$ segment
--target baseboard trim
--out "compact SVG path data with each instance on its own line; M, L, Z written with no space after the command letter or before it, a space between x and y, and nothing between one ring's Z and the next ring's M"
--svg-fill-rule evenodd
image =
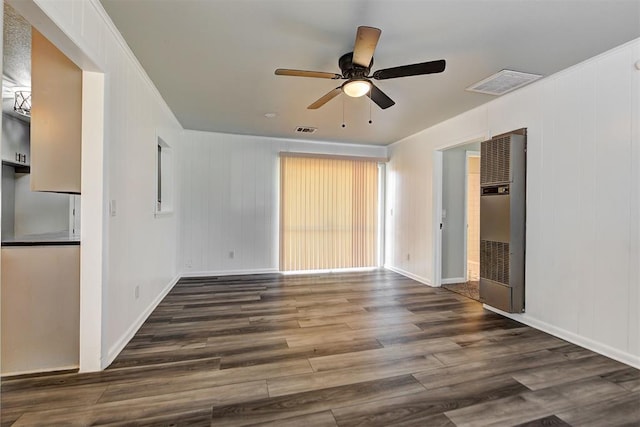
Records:
M267 274L280 273L279 269L261 269L239 270L228 270L208 271L186 272L182 272L180 276L183 277L199 277L222 276L249 275L256 274Z
M75 364L77 365L61 366L31 370L10 372L3 372L0 376L1 380L17 379L21 379L21 377L27 377L33 375L39 375L43 374L52 375L56 375L72 373L77 373L79 369L79 365Z
M466 279L462 277L459 277L455 278L445 278L441 279L441 284L443 285L452 284L465 283L466 281Z
M433 287L435 287L431 282L430 280L414 274L399 268L390 266L385 264L384 268L409 278L426 285Z
M181 277L180 275L176 275L149 305L138 317L125 333L121 337L109 350L105 361L103 358L103 364L102 369L107 368L124 348L133 337L153 311L171 290Z
M640 357L620 350L579 335L561 328L559 328L525 314L512 313L508 313L493 307L483 304L484 308L542 331L605 356L640 370Z

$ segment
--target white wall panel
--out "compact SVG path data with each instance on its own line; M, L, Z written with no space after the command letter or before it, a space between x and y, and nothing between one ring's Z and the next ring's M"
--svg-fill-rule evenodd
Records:
M580 98L582 115L579 128L581 148L579 152L580 164L580 179L582 191L580 195L580 214L575 218L577 227L582 231L579 241L580 247L593 247L594 243L593 238L597 228L597 210L592 208L598 204L597 186L598 174L593 172L598 168L597 150L598 142L596 133L597 125L597 106L593 101L587 102L588 98L593 97L593 90L581 92ZM596 250L580 253L581 266L578 276L579 289L577 309L578 313L577 334L593 338L593 331L598 320L595 316L595 304L597 300L600 285L595 281L597 254ZM587 63L580 71L576 78L586 88L595 88L597 63Z
M183 215L181 221L181 248L180 265L185 274L195 275L208 274L225 274L276 271L278 267L278 206L279 164L278 153L282 151L329 154L386 157L386 148L377 146L357 146L287 140L272 138L223 134L193 131L185 131L185 147L181 173L183 204Z
M640 307L638 205L639 196L640 138L638 134L639 108L639 72L633 65L640 57L640 39L632 42L471 111L428 129L391 146L388 173L388 192L387 221L387 266L429 283L437 283L432 266L434 257L429 250L434 238L432 216L435 212L431 174L435 151L454 146L479 134L494 135L524 127L528 128L526 313L513 317L640 367L638 312Z
M626 323L628 318L629 277L630 211L629 201L631 185L631 100L632 66L629 62L628 51L621 50L608 55L605 60L598 63L593 102L596 106L597 126L595 130L597 145L597 164L594 172L596 176L596 193L599 197L595 206L597 226L593 245L597 250L595 283L600 283L598 299L595 308L595 317L604 320L595 323L593 339L616 348L626 347L628 328L617 328L612 326Z

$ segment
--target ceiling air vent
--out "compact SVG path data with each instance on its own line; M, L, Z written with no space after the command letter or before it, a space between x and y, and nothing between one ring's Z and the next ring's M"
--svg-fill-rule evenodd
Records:
M300 126L296 128L296 132L298 133L311 134L316 132L317 130L317 128L305 126Z
M509 70L503 70L485 79L466 88L467 91L499 96L524 86L542 77L541 75L520 72Z

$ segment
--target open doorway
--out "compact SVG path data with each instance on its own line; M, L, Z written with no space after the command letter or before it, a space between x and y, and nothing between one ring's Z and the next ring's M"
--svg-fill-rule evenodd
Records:
M479 249L480 177L480 142L474 142L443 151L442 170L443 174L442 211L442 277L441 282L443 287L473 299L479 300Z
M103 369L102 339L103 221L103 164L104 76L97 65L52 21L40 6L31 1L0 1L3 11L3 117L13 121L12 137L20 136L19 141L8 137L7 129L3 126L1 151L3 163L2 189L14 190L11 194L2 193L4 211L13 213L12 221L6 222L3 212L2 237L2 375L11 375L79 368L83 372ZM32 91L38 95L34 110L28 102L17 104L17 91L26 102ZM21 132L16 132L16 119L22 119ZM4 322L9 314L22 320ZM5 350L12 352L12 359L3 357ZM80 219L82 215L82 242L80 246ZM5 291L11 285L14 292ZM9 141L17 142L7 148Z
M467 151L466 156L466 186L465 190L466 210L466 280L463 285L457 285L459 292L473 299L479 300L480 258L480 152L474 151Z

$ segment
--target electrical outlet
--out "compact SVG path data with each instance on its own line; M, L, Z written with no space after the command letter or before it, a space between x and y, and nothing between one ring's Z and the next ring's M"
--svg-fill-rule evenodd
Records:
M234 252L235 251L229 251L229 258L232 259L233 259L235 255Z
M109 204L109 209L111 218L116 216L116 200L111 200Z
M406 260L409 261L410 261L410 256L409 252L406 256Z
M138 284L135 288L134 292L136 300L137 299L139 298L139 286Z

